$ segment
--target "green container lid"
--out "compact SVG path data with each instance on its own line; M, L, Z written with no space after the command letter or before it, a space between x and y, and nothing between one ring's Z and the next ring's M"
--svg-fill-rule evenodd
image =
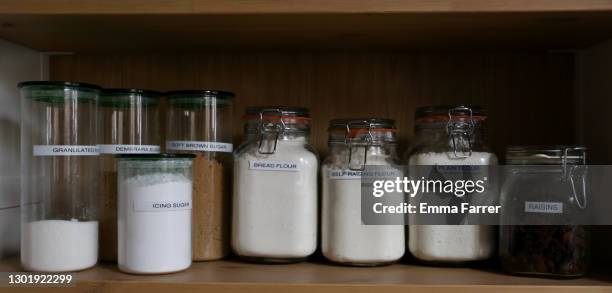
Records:
M159 104L159 98L161 97L161 93L156 91L151 90L139 89L134 89L126 88L124 89L118 88L114 89L103 89L100 95L99 102L99 106L110 107L127 107L134 106L137 102L141 102L147 105L155 105Z
M169 104L176 106L193 108L215 106L219 107L221 106L230 105L235 95L234 93L220 90L181 90L177 91L171 91L164 94L167 97Z
M36 101L52 103L63 103L68 99L91 100L96 100L100 93L101 87L93 84L61 81L26 81L18 84L18 88L22 91L22 96Z

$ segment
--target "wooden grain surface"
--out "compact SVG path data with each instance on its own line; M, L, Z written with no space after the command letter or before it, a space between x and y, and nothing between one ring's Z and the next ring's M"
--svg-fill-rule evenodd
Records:
M114 264L101 264L94 268L76 274L77 286L73 288L73 292L112 292L142 290L149 292L221 292L399 292L523 292L537 290L543 292L612 292L612 281L609 275L593 275L582 279L564 280L520 277L507 275L493 269L484 267L462 268L429 267L410 264L396 264L391 266L374 268L361 268L337 266L319 262L312 262L284 265L269 265L245 263L232 260L194 263L189 270L174 274L146 276L132 275L120 273ZM12 259L0 264L0 271L19 271L18 259Z
M282 49L296 51L323 50L342 51L346 50L374 52L384 50L407 51L510 50L575 49L596 44L612 37L612 10L582 10L508 13L504 12L472 12L450 13L445 12L367 13L245 13L235 12L227 14L104 14L68 13L64 14L42 13L13 14L0 11L0 38L43 51L90 53L160 52L245 51L259 50L266 51Z
M408 1L386 0L311 0L307 1L295 0L235 0L231 1L219 0L82 0L78 1L66 0L2 0L0 4L0 12L28 14L26 13L66 14L70 13L91 14L138 14L157 13L164 14L217 13L221 14L236 13L331 13L335 12L346 13L436 12L509 12L526 11L530 12L547 11L585 11L612 10L612 2L605 0L414 0Z
M312 110L312 142L321 153L327 152L327 122L334 118L376 116L397 119L402 149L413 139L414 113L417 106L464 103L481 105L487 108L489 115L487 142L501 156L505 147L512 144L556 144L571 143L574 135L573 106L573 56L567 53L427 54L385 53L368 54L354 53L228 53L224 54L183 54L85 55L53 56L50 62L50 75L52 80L67 80L91 82L107 87L139 87L160 90L203 88L223 89L236 92L234 119L239 122L246 106L267 105L281 105L304 106ZM242 123L234 123L235 144L241 141Z

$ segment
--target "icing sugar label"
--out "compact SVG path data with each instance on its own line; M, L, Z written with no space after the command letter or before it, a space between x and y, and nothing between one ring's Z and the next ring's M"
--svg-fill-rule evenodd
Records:
M33 155L36 156L95 156L99 155L99 151L97 146L93 145L34 145L33 150Z
M563 203L559 202L525 202L525 212L530 213L563 213Z
M162 212L169 211L192 210L192 203L190 199L186 199L180 200L181 199L174 200L156 201L152 201L136 200L136 198L133 202L133 207L134 211L147 212Z
M220 152L233 152L233 145L230 143L217 142L197 141L167 141L166 146L167 150L190 151Z
M102 145L98 145L99 152L103 154L160 154L160 146L156 145L138 145L116 144L106 144Z
M300 170L298 162L286 161L271 161L249 160L249 170L275 171L296 172Z
M353 179L357 180L361 179L362 173L362 171L342 170L329 170L329 179L338 180L349 180Z

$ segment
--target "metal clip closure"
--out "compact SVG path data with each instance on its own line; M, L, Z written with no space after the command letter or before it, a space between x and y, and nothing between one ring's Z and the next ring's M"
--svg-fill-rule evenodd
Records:
M346 127L345 144L347 144L349 151L349 155L348 166L349 170L356 171L364 171L367 163L367 152L372 143L374 139L372 132L372 125L369 121L365 120L354 120L346 123ZM356 124L366 124L368 127L368 135L363 139L355 137L351 138L351 126ZM354 168L352 163L353 155L353 148L361 145L364 149L363 162L358 168Z
M259 127L260 136L258 150L259 154L274 154L276 150L280 134L286 129L286 125L283 119L283 112L279 109L262 109L259 113L259 117L260 119L258 129ZM279 116L280 123L274 122L270 122L266 123L264 120L264 113L271 113L278 114ZM271 152L269 146L270 144L266 138L269 134L274 136L274 141L273 146ZM267 150L263 150L261 146L264 146L264 141L266 141L265 145L268 146Z
M464 106L459 106L448 111L449 120L447 124L447 132L451 138L454 155L458 158L466 158L472 156L472 137L474 129L474 123L472 109ZM469 121L467 122L458 120L454 120L455 112L469 112Z
M569 180L572 191L573 197L577 204L580 209L585 209L587 205L587 179L586 152L585 148L581 147L568 147L563 149L563 155L562 160L564 177ZM581 164L573 165L568 164L569 154L571 152L579 152L581 160ZM580 177L581 189L581 194L579 195L576 188L576 184L574 180L574 176ZM580 199L581 196L582 202Z

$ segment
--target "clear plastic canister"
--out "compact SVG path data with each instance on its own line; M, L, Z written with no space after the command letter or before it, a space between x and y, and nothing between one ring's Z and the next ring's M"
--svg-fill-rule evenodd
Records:
M121 271L142 274L169 273L187 269L191 264L192 258L191 251L192 191L192 163L193 155L143 154L120 155L118 161L118 266Z
M82 270L95 265L98 258L98 215L97 211L98 189L98 149L96 145L96 128L97 102L100 90L98 86L88 84L65 82L36 82L24 82L19 84L22 98L21 149L22 178L21 185L21 208L22 212L21 243L21 262L24 269L31 271L57 272Z
M100 259L106 261L117 261L117 166L115 156L119 154L160 154L159 111L159 98L161 94L155 91L136 89L103 89L98 104L98 124L99 132L98 145L100 153L100 194L99 198L100 242Z
M201 90L192 90L188 91L178 91L166 93L168 103L167 124L167 135L166 150L170 153L185 153L197 155L193 163L193 241L193 260L200 261L221 259L229 253L230 212L232 155L232 135L233 93L221 91Z

